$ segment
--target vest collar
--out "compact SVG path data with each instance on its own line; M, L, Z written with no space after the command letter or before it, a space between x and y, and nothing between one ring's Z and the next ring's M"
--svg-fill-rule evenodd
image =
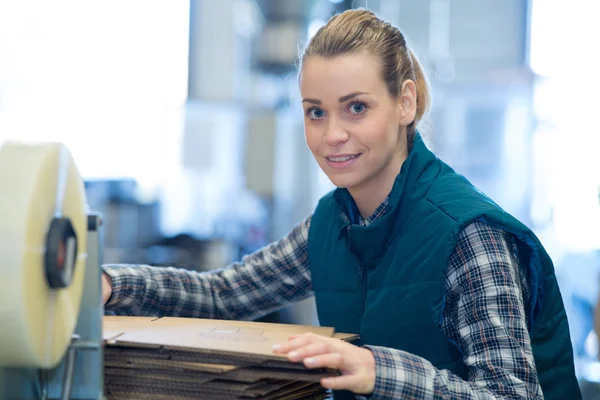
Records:
M423 141L421 136L418 132L415 137L413 148L402 165L400 173L396 178L388 199L388 204L385 214L368 226L355 225L355 216L359 212L355 203L347 188L337 188L334 192L334 197L338 206L338 215L340 226L340 236L347 235L353 253L368 266L375 266L387 248L406 221L410 214L411 204L424 196L429 186L428 181L430 174L426 173L437 160L435 156L427 147Z

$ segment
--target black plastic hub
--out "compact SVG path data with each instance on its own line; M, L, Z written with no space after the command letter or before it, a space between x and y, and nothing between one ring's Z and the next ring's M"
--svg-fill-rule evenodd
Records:
M51 288L59 289L68 287L71 282L77 258L77 237L69 218L61 217L55 217L51 222L46 241L45 266L47 280Z

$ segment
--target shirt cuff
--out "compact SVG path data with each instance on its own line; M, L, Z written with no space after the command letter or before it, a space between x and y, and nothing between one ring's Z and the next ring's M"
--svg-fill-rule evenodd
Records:
M396 398L402 398L407 395L410 398L428 398L427 395L433 395L433 367L431 363L424 359L415 355L400 350L376 346L364 346L372 351L375 361L375 383L373 393L365 399L374 400Z
M115 308L123 303L131 294L135 286L133 281L138 275L135 267L127 265L103 265L102 268L103 272L107 274L110 278L112 283L112 291L110 296L105 305L105 309L110 310L111 308Z

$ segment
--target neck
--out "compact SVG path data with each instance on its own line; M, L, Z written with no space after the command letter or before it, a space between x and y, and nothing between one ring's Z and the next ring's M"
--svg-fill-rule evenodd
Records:
M363 219L369 218L390 193L397 177L400 172L403 162L407 159L407 154L401 153L399 156L390 161L389 165L375 177L370 179L362 185L348 189L354 200Z

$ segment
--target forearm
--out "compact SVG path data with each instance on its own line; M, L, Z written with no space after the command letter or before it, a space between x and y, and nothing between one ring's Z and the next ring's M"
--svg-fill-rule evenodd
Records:
M106 265L103 270L112 278L113 290L111 297L106 305L106 309L121 314L132 315L188 317L223 319L248 319L255 318L259 309L255 308L253 313L250 304L245 304L244 300L250 300L242 294L236 294L228 276L232 275L236 270L234 266L217 272L203 273L173 268L160 268L143 265Z
M415 355L398 350L383 347L369 346L374 355L376 363L376 381L373 393L369 398L370 400L396 398L425 399L483 399L487 400L496 399L543 399L539 393L530 393L526 384L513 377L510 379L511 385L499 385L491 387L476 381L466 381L446 370L440 370L436 368L428 361Z
M131 265L107 265L102 268L112 278L113 292L106 306L107 310L129 315L152 315L228 319L254 319L289 304L313 295L308 262L307 239L310 217L296 227L285 237L279 241L271 244L248 256L244 257L240 263L234 263L223 269L202 273L181 269Z

